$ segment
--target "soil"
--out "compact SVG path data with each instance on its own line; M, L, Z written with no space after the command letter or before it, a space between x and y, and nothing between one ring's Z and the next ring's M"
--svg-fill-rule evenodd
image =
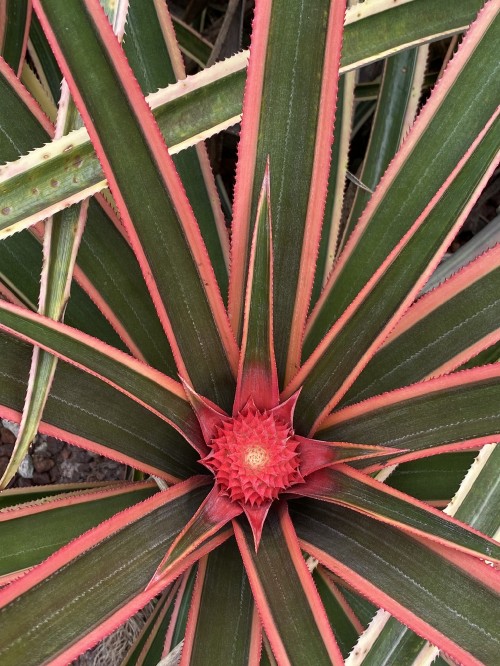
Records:
M81 482L110 481L125 479L127 470L126 466L102 456L71 445L49 436L38 435L31 446L30 451L21 464L19 471L15 476L9 487L26 487L50 484L57 484ZM0 476L4 472L15 443L18 430L17 424L0 420Z

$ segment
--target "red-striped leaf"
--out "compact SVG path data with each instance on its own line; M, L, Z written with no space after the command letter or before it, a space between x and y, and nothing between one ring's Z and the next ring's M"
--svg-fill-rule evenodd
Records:
M238 163L234 213L229 305L233 327L240 339L243 322L243 296L249 261L251 240L260 188L268 155L271 163L271 204L273 215L274 257L275 261L274 300L276 356L279 376L283 379L290 347L294 347L294 340L301 337L314 277L314 261L318 248L327 184L341 42L345 3L341 0L333 2L322 0L308 6L306 11L303 2L276 0L271 3L263 1L256 3L253 40L243 107L243 120ZM299 57L299 53L308 53L307 57Z
M235 399L233 407L233 414L237 414L251 398L259 410L273 409L278 403L279 397L278 380L274 349L273 326L273 256L271 222L270 176L268 162L264 175L257 211L257 217L254 228L252 247L249 263L244 316L242 343Z
M297 492L295 493L348 507L380 521L446 546L459 549L480 558L500 562L500 545L480 532L428 505L400 492L388 487L372 478L345 465L339 465L332 469L324 469L310 476ZM290 488L290 493L294 494L294 489Z
M399 530L342 507L312 500L291 503L291 515L303 548L372 602L384 608L418 634L428 639L456 661L474 666L495 662L498 651L498 625L500 613L498 599L498 575L492 567L459 552L441 547L440 553ZM456 555L474 561L481 577L472 576L460 567ZM444 550L450 554L450 558L444 557Z
M285 503L277 510L273 508L265 524L258 552L254 551L251 532L244 522L234 521L234 530L263 626L279 665L339 664L343 661L313 581L304 561ZM287 614L282 612L284 608L293 608L294 622L290 622Z
M237 350L210 262L192 211L159 130L97 0L71 0L62 7L53 0L35 0L34 6L62 69L96 150L170 343L180 372L199 390L226 407L232 398ZM140 186L129 178L131 171L141 178ZM85 64L80 58L82 50L86 53Z

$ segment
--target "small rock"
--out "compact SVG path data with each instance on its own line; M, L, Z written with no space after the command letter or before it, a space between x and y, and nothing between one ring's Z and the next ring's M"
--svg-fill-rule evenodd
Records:
M61 452L65 445L62 441L52 437L47 437L46 443L47 449L51 454L56 454Z
M19 477L16 485L19 487L31 487L33 484L32 480L27 478Z
M78 463L87 463L89 460L89 453L85 450L72 447L71 452L70 458L71 462Z
M0 475L4 475L3 474L7 467L9 461L9 457L5 456L1 456L0 459Z
M50 483L50 478L49 474L44 472L44 473L35 472L33 475L32 480L35 485L46 485Z
M47 472L54 467L55 463L53 459L43 456L42 456L37 453L33 455L33 460L34 468L37 473L43 473Z
M14 443L9 444L5 443L4 444L0 444L0 457L5 456L11 457L10 456L12 453L14 447Z
M3 419L3 423L4 427L12 433L13 433L16 438L19 432L19 424L8 420Z
M66 460L70 457L71 453L71 450L67 447L69 446L65 446L60 452L60 457L62 460Z
M22 461L18 469L18 472L20 476L26 479L31 479L33 475L34 469L33 462L31 457L28 453Z
M49 475L51 483L56 483L60 481L61 473L61 472L60 468L56 465L49 471Z
M50 452L48 451L47 444L45 440L41 440L39 435L38 435L33 446L33 452L46 457L50 457Z
M0 440L1 440L3 444L7 444L14 445L16 440L16 437L13 432L9 429L5 427L0 427Z

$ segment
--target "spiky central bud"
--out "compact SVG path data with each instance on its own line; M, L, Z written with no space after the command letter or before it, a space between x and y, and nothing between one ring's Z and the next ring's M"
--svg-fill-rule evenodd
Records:
M201 461L214 472L220 491L234 501L255 507L276 499L283 490L303 480L299 470L298 441L294 438L292 429L268 411L260 412L251 404L247 404L243 410L235 417L222 422L217 428L217 435L209 444L211 452Z

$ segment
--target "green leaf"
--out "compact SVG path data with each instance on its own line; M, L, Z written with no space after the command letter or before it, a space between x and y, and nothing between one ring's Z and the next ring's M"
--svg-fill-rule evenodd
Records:
M342 216L350 139L354 112L355 73L349 73L340 77L335 122L328 187L320 242L316 264L315 280L311 297L311 308L316 303L333 264L335 258Z
M439 190L494 113L498 102L492 83L500 66L489 45L500 38L500 21L496 17L495 7L490 6L478 18L475 30L471 31L439 83L440 95L433 95L426 105L407 140L377 190L344 254L344 258L330 278L328 296L323 299L306 333L304 352L307 357L412 225ZM416 250L410 265L413 270L419 256L427 266L430 257ZM452 205L453 198L446 207L446 215L456 215L461 208ZM494 132L489 140L494 146L491 153L496 153L497 139ZM446 198L460 177L442 193ZM438 224L427 221L426 227L436 228ZM466 203L473 190L463 196ZM465 193L466 186L463 182L460 186ZM481 95L481 105L475 103Z
M38 312L55 320L62 319L67 304L77 251L86 219L88 205L84 202L61 212L45 222L44 264L42 272ZM57 359L43 350L34 347L26 398L19 430L11 457L0 482L1 487L5 487L15 474L36 435L56 368Z
M146 508L110 538L100 538L91 548L80 553L76 549L78 542L73 542L70 552L65 557L66 562L42 581L28 589L2 608L2 643L0 654L4 666L21 663L35 666L47 660L71 646L106 619L115 614L135 596L142 592L166 548L195 510L206 491L202 488L184 493L152 510ZM55 562L56 556L42 566ZM24 588L29 578L24 577ZM0 595L0 604L5 595Z
M283 1L256 7L254 27L258 41L252 51L258 58L258 65L250 66L246 86L239 154L238 180L235 188L229 307L232 325L239 341L242 333L245 280L248 269L252 235L266 162L270 162L271 204L273 219L274 279L273 284L274 334L276 361L281 385L290 371L289 364L295 361L297 340L302 334L314 277L314 265L310 258L315 256L320 237L327 186L329 158L337 90L337 70L340 57L340 44L344 15L344 4L318 0L305 11L301 0Z
M2 25L0 28L0 45L1 55L4 59L15 72L19 74L23 63L26 45L25 38L31 16L31 7L28 0L7 0L3 3L2 12Z
M175 479L184 478L195 471L196 454L187 444L182 436L150 412L103 382L66 364L61 364L46 405L41 431L108 456L159 476L170 475ZM23 406L32 348L11 338L0 335L0 416L18 420Z
M465 217L473 199L487 176L489 168L494 164L500 144L500 118L497 116L452 182L429 212L422 217L411 237L401 241L400 251L385 263L385 271L379 276L374 276L370 285L338 326L334 326L291 384L287 387L286 395L291 394L301 383L303 387L298 403L299 418L297 424L303 430L309 430L338 403L371 356L378 345L405 308L417 294L425 278L425 271L429 264L437 263L439 256L446 249L448 236ZM335 289L329 292L329 298L343 279L335 281ZM364 270L365 263L355 274L360 275ZM358 257L352 261L357 265L362 260ZM420 192L420 205L423 197ZM497 26L500 31L500 19ZM413 161L409 159L406 166Z
M304 664L339 664L343 661L336 645L315 587L299 548L289 520L284 524L273 506L264 524L259 549L255 552L252 531L246 520L234 521L235 533L261 621L278 663L292 663L298 666ZM282 609L293 609L294 622L290 622L288 614ZM283 505L280 511L281 516L288 510Z
M470 659L472 654L481 663L494 664L498 652L497 626L500 620L498 596L476 579L466 574L432 550L394 528L377 522L347 509L313 501L302 501L291 504L291 515L303 547L348 581L356 584L357 589L433 642L441 646L452 658L462 662Z
M32 107L28 106L27 101L21 97L22 84L14 85L13 74L5 64L0 70L0 94L2 101L0 109L3 130L0 134L0 163L9 162L15 160L29 149L46 143L49 138L47 131L48 127L48 120L43 126L39 116L34 115ZM1 218L6 217L12 211L6 211L8 200L4 204L3 187L0 191L2 198L2 205ZM30 136L30 141L27 145L26 136ZM31 99L31 105L35 104ZM39 108L37 113L41 114Z
M144 94L149 94L185 78L185 71L168 12L163 5L139 0L129 2L126 30L123 43L124 51ZM217 195L215 184L205 147L199 146L187 149L172 159L184 185L189 200L192 206L218 280L222 295L227 299L228 281L227 265L229 249L228 236ZM186 29L183 34L192 35L190 31ZM180 27L177 20L173 26ZM208 48L208 55L211 49L211 44Z
M229 406L234 388L234 362L237 351L218 289L191 209L157 127L117 44L110 34L111 29L103 13L79 0L71 0L62 7L52 0L43 0L44 27L56 41L62 68L73 95L77 93L79 110L90 130L124 223L180 369L196 388L225 408ZM140 177L140 186L129 178L131 172ZM86 53L85 63L80 57L82 50Z
M422 647L426 642L414 633L409 630L395 618L389 617L382 630L360 662L365 666L412 666L415 662ZM435 662L431 662L436 666L445 666L446 662L441 661Z
M188 25L179 19L175 18L174 21L175 32L181 49L185 55L193 60L201 66L205 67L212 51L213 45L205 39Z
M69 138L53 142L20 159L15 165L16 175L8 176L14 166L1 170L0 193L11 210L1 216L0 229L15 225L23 227L45 218L49 214L67 206L69 201L78 201L93 192L102 190L107 184L99 162L86 131L82 129L69 135ZM184 81L147 97L153 108L154 114L171 153L178 152L223 128L239 122L244 83L246 58L239 54L234 60L221 63L192 78L188 86ZM29 150L20 148L12 154L12 146L8 147L13 160ZM31 144L30 148L47 142L44 138ZM11 132L10 136L17 147L16 132Z
M480 534L449 518L440 511L419 502L410 496L406 496L388 488L381 483L344 465L338 465L331 469L325 469L310 476L302 490L303 495L347 507L388 525L393 525L402 531L422 537L426 540L435 541L445 546L458 549L482 559L500 560L500 546Z
M341 66L345 69L355 68L407 48L465 30L474 19L483 5L483 0L442 0L438 2L431 0L412 0L404 3L371 3L362 7L355 5L348 10L343 42Z
M497 366L490 366L431 380L376 397L338 412L326 421L320 437L330 441L342 441L401 447L415 452L461 442L476 441L478 446L487 441L493 441L500 427L500 385Z
M331 624L335 629L335 635L342 653L344 659L348 656L357 639L362 628L359 622L352 611L348 606L337 587L332 582L324 570L316 568L313 573L313 578L326 611L329 620Z
M500 447L492 445L484 448L479 455L464 481L459 492L447 509L452 513L456 501L461 502L453 515L458 518L491 536L495 536L498 530L499 521L498 514L498 506L500 499ZM398 647L394 654L394 664L405 663L412 664L421 651L425 648L426 642L392 618L387 623L382 629L374 644L363 660L363 664L378 664L382 654L387 654L387 645L397 643Z
M194 446L203 441L196 417L184 395L181 385L168 377L124 353L114 349L67 326L5 302L0 302L0 327L19 334L26 340L45 349L50 352L109 383L113 386L166 420L183 434Z
M260 651L260 632L254 629L254 606L249 583L235 542L231 539L200 562L197 580L195 586L182 654L192 665L220 664L236 666L253 663L251 657Z
M273 300L273 257L270 186L270 176L268 166L265 172L260 195L253 235L246 289L243 330L236 393L232 412L239 412L251 398L259 410L267 410L276 407L279 401L278 381L274 351Z
M164 641L172 615L176 588L168 588L161 594L151 614L148 618L141 632L130 648L123 660L120 666L157 666L162 657Z
M175 94L173 89L148 97L155 111L155 116L168 146L179 150L239 121L246 74L247 53L242 53L189 78L191 85L179 85ZM376 48L386 48L395 52L406 49L409 45L406 40L428 41L437 38L442 31L448 34L462 31L473 19L482 4L481 0L456 0L437 3L432 0L413 0L402 5L391 6L380 14L358 21L356 13L350 10L353 22L345 27L343 55L346 67L358 67L366 60L373 61L384 57L385 53L378 53ZM50 161L50 168L40 168L40 162L30 168L29 186L24 178L14 179L3 192L9 192L9 203L13 213L4 221L10 225L38 211L37 220L47 218L46 208L56 203L62 209L69 197L83 198L82 191L98 182L101 190L105 185L100 165L87 138L85 143L75 141L76 137L72 137L74 146L63 153L60 149ZM405 15L396 24L392 23L392 13L397 10ZM382 32L376 34L372 29L372 23L383 21ZM39 192L34 202L30 192L35 184ZM46 139L31 142L30 148L44 144ZM58 182L57 189L48 185L52 179ZM27 148L6 159L13 160ZM56 87L59 92L60 78L59 74ZM165 96L172 101L160 102ZM57 152L51 148L50 154Z
M175 625L172 631L172 635L170 640L169 651L176 647L184 638L187 624L189 611L198 570L198 565L194 565L190 570L183 574L183 579L180 586L178 596L176 600L176 608L174 614Z
M151 496L158 490L154 487L145 487L144 483L135 488L130 484L124 484L119 493L115 488L105 488L83 493L70 499L65 496L52 497L40 504L36 511L25 510L22 504L0 512L2 539L3 546L0 556L0 576L25 569L40 563L57 550L78 536L122 510Z
M39 76L43 74L47 88L56 104L59 99L61 87L62 75L58 65L44 34L38 18L33 11L30 29L30 39L33 45L33 50L36 55L39 65L37 69Z
M369 189L374 190L398 149L407 127L406 123L407 111L410 101L416 73L417 57L420 50L416 48L407 50L388 58L385 62L376 109L369 141L362 166L357 176ZM369 192L357 187L349 214L349 218L343 231L342 242L343 247L371 196Z
M411 307L383 346L368 364L341 402L341 407L402 386L455 369L464 358L473 354L475 345L487 342L493 336L499 336L500 306L499 290L500 286L500 247L480 257L461 272Z
M0 242L0 264L7 283L27 306L35 311L38 298L39 284L42 265L42 244L27 230ZM74 282L71 288L71 294L66 313L66 320L69 324L122 350L126 349L120 338L80 286ZM87 227L87 235L91 234L92 216ZM81 247L80 261L84 252ZM83 247L86 243L84 234Z
M431 502L447 502L453 497L466 473L475 458L476 453L467 451L456 453L439 455L398 465L386 481L387 485L421 500Z
M139 267L128 243L110 218L107 209L92 198L90 202L86 225L78 255L77 265L111 311L141 354L150 365L176 378L177 371L172 353L159 320ZM75 323L75 315L81 308L80 301L74 302L79 295L75 291L76 284L74 282L65 319L67 323L85 331L86 327ZM119 345L110 343L121 348L124 344L120 341Z
M475 234L469 241L465 243L455 252L451 255L446 257L436 269L420 293L424 294L432 290L477 258L500 242L500 214L493 219L482 229Z
M155 366L172 373L177 373L172 355L141 274L129 245L111 222L102 205L92 200L89 207L87 225L79 255L79 262L87 278L97 287L104 302L118 318L122 326L126 323L129 334L147 360ZM15 159L18 155L49 139L47 124L41 125L38 115L34 114L35 108L27 104L10 81L0 75L4 102L0 108L3 131L0 135L0 154L7 160ZM38 300L39 286L42 263L40 250L32 237L26 233L1 241L0 246L0 260L1 272L15 292L22 292L21 299L34 309ZM110 327L96 307L82 291L78 284L73 284L71 300L68 307L67 320L83 330L122 349L123 343ZM29 183L29 200L36 200L41 194L40 189L35 197L32 192L34 183ZM54 189L48 182L49 189Z

